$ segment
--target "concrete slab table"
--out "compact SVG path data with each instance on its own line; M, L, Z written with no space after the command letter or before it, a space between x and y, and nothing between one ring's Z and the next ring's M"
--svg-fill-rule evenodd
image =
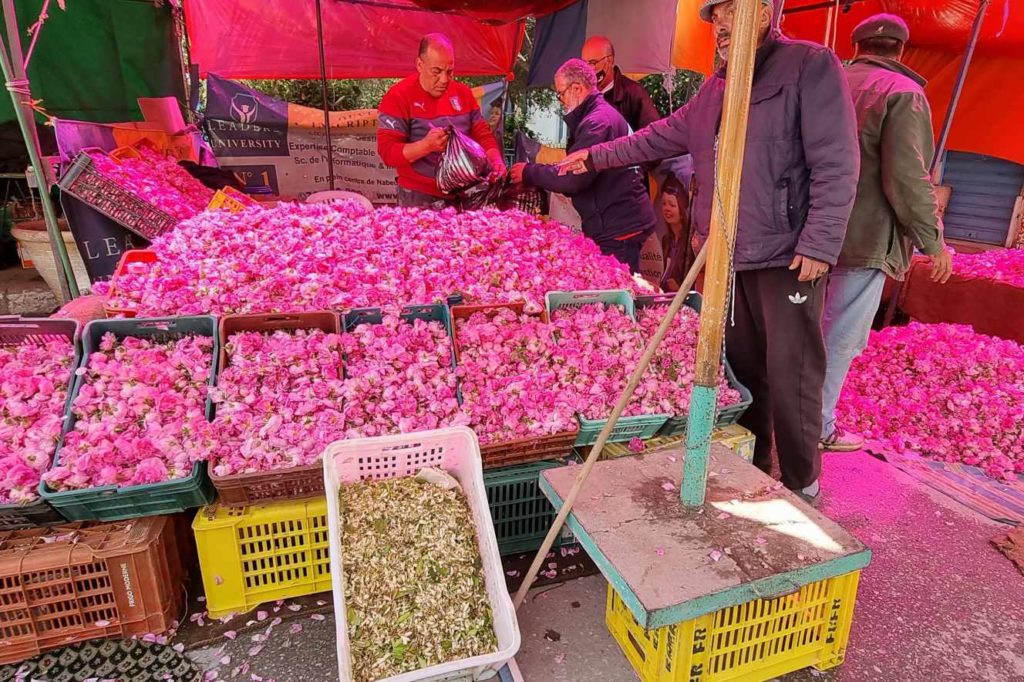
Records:
M647 454L597 462L566 522L642 627L653 630L761 598L769 599L791 593L803 586L865 568L872 554L858 539L720 443L711 446L706 504L691 510L682 505L679 495L685 449L681 444ZM574 484L578 467L559 467L541 472L540 488L558 510Z

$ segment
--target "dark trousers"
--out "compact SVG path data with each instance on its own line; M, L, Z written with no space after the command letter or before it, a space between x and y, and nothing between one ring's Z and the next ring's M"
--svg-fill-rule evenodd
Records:
M643 242L646 238L646 234L640 236L631 238L624 240L617 240L611 239L597 242L602 254L612 256L629 267L632 273L638 273L640 269L640 258Z
M437 210L442 210L452 204L453 200L399 187L398 190L398 204L401 207L418 208Z
M781 267L762 270L736 272L734 308L726 324L726 342L727 356L738 378L753 393L753 403L739 423L756 435L754 464L763 471L771 473L771 451L773 440L777 448L783 484L790 489L801 489L813 483L820 476L821 458L818 447L822 425L822 395L826 366L826 357L821 327L825 288L824 282L799 282L797 273Z

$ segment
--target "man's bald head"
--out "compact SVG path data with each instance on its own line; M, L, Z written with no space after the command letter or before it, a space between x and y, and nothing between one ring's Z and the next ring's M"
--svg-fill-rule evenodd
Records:
M451 40L445 35L441 33L432 33L426 35L421 39L416 64L420 86L433 97L438 98L443 95L452 79L454 70L454 50Z
M610 84L614 75L615 56L614 45L607 37L601 35L589 37L584 44L581 53L582 60L588 63L596 72L598 83L598 88L602 90Z
M449 53L454 56L454 48L450 39L444 33L432 33L423 36L419 45L418 57L421 59L425 58L431 49Z

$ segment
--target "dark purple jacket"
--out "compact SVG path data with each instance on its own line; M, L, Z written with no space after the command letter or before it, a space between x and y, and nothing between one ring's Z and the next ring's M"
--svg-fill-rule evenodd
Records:
M611 90L604 94L605 99L620 113L634 132L641 130L661 117L650 96L641 84L624 75L616 65L613 72L613 85Z
M597 243L632 234L647 235L656 227L656 221L652 203L643 183L642 175L636 165L577 175L559 175L557 165L528 164L524 170L524 182L535 187L563 194L571 198L574 207L581 216L583 233ZM569 152L581 150L628 135L629 131L625 120L599 93L588 96L575 110L564 117L569 130Z
M790 40L772 33L757 51L741 186L735 254L735 270L751 270L788 266L797 253L835 266L840 252L857 187L859 168L859 149L855 114L842 67L833 52L817 44ZM697 187L691 226L700 241L706 239L710 224L717 143L725 85L723 69L710 78L687 105L630 137L591 148L590 163L598 170L639 164L689 152L693 157Z

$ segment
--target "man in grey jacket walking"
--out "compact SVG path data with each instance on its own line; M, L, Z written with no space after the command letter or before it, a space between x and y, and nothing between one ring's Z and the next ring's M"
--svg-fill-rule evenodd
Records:
M907 25L899 16L884 13L866 19L855 28L851 36L858 51L846 71L857 116L861 153L861 167L858 192L837 266L829 275L823 319L827 358L827 369L824 387L821 449L831 451L855 451L864 445L859 435L846 433L836 422L835 408L852 361L865 349L887 276L902 280L911 263L906 239L932 259L932 280L945 283L952 272L952 262L942 237L938 205L929 172L934 150L930 109L923 88L925 80L900 62L910 32Z
M735 249L736 275L731 319L726 332L726 352L739 380L749 386L755 400L741 422L757 436L754 461L761 470L770 471L774 436L784 485L813 500L819 491L822 388L825 371L825 352L821 329L824 287L818 284L839 255L856 190L859 162L855 115L841 64L833 53L820 45L789 40L771 30L771 0L762 0L761 33L752 88ZM725 89L725 66L711 77L686 106L635 135L574 153L563 162L565 172L580 172L587 167L600 170L644 163L688 152L693 156L697 190L692 221L698 239L707 239L711 216L719 128ZM732 0L705 0L700 17L713 24L719 55L725 63L731 38L734 8Z

